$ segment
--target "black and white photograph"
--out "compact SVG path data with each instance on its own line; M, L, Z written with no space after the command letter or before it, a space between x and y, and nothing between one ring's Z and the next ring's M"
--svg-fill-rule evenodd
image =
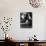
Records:
M20 27L23 28L32 28L32 12L21 12L20 15Z

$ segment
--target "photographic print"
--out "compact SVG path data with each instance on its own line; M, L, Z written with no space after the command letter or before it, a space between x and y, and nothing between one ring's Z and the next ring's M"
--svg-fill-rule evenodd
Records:
M23 28L32 28L32 12L21 12L20 15L20 27Z

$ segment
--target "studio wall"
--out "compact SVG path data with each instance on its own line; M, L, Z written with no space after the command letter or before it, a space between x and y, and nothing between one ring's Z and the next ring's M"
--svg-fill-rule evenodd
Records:
M30 38L35 34L36 35L38 40L45 40L46 38L45 39L46 35L45 37L46 32L45 34L46 29L45 26L46 28L45 24L46 25L45 21L46 21L45 17L46 19L45 15L46 17L46 7L44 6L45 7L34 8L30 5L28 0L0 0L0 18L1 20L4 16L7 17L12 17L13 18L12 21L12 25L10 29L11 30L7 32L13 35L12 36L16 38L16 40L28 40L29 38L30 36ZM24 29L20 28L20 12L32 12L32 28L22 28ZM3 39L5 38L3 37L2 36L2 32L4 34L2 30L1 32L1 28L0 30L0 36L1 34L0 39L4 38Z

